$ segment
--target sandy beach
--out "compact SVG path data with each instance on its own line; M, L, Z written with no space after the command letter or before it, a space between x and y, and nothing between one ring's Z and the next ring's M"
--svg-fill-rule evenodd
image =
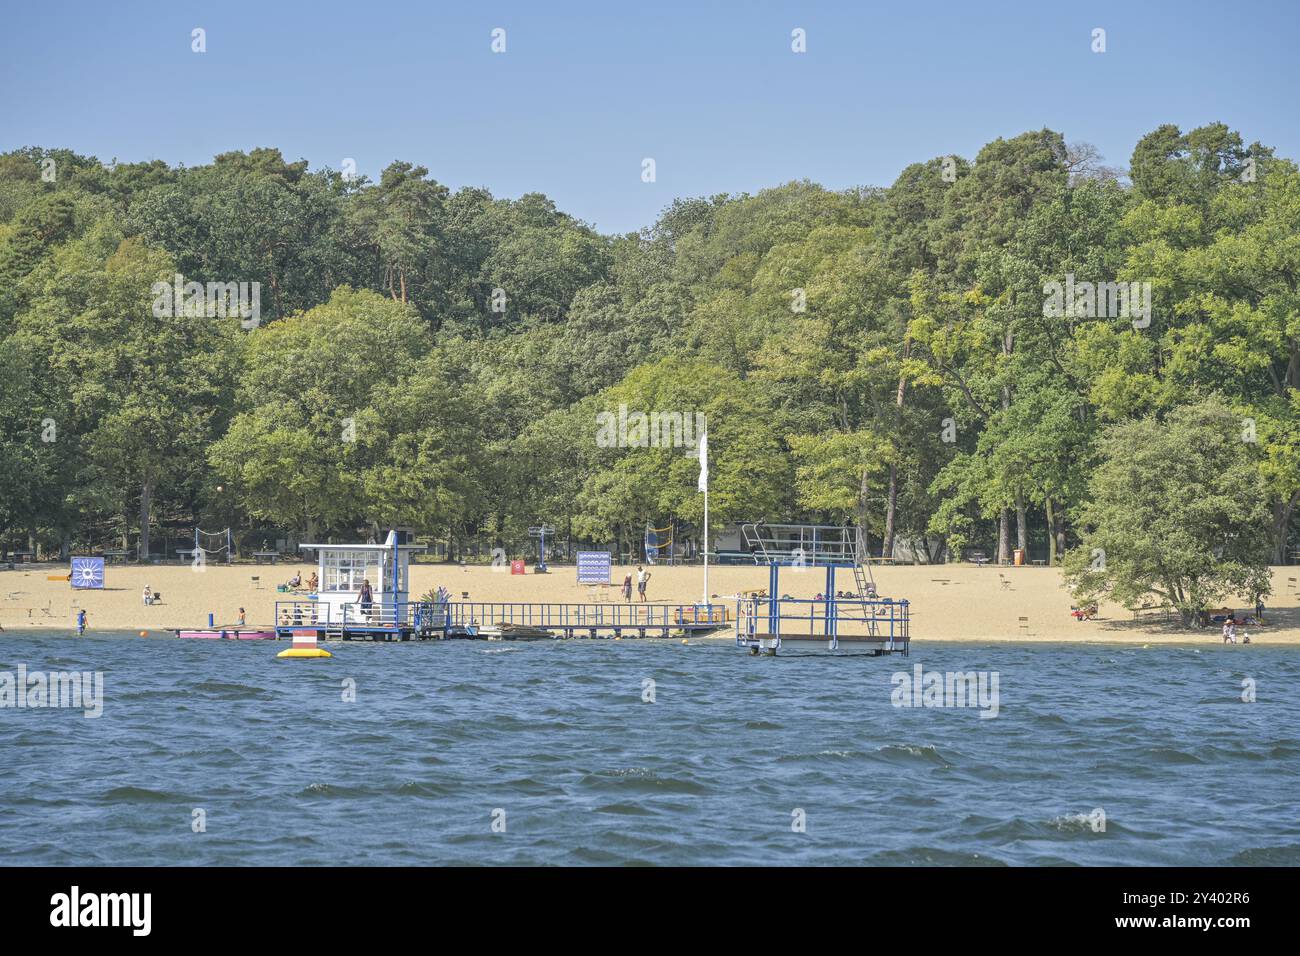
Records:
M13 571L0 571L0 628L68 632L78 608L86 608L90 629L144 631L149 637L164 636L170 629L206 626L211 612L217 625L234 623L242 606L249 625L272 623L276 600L290 597L275 590L297 571L306 579L316 566L297 563L276 565L209 565L200 573L185 565L155 566L109 565L104 590L74 590L65 579L48 580L68 573L66 564L20 565ZM911 601L913 640L987 641L1219 642L1217 628L1183 630L1174 622L1148 618L1136 622L1130 610L1104 604L1096 621L1078 622L1070 616L1071 602L1058 570L1040 567L1003 568L956 565L876 567L873 571L880 595ZM413 598L442 584L457 601L467 592L470 600L563 603L622 600L617 585L628 568L615 568L613 586L597 589L577 584L574 566L553 565L550 574L511 575L507 569L421 563L411 568ZM1273 594L1267 601L1266 626L1246 628L1254 642L1300 644L1300 567L1273 568ZM648 593L650 602L694 602L702 597L701 567L652 567ZM710 568L710 590L716 602L732 605L737 591L767 587L767 568L729 565ZM824 571L782 569L782 593L810 598L825 587ZM162 593L162 603L144 607L140 595L146 585ZM837 578L837 588L853 589L852 571L842 568ZM1248 601L1239 597L1234 606L1245 610Z

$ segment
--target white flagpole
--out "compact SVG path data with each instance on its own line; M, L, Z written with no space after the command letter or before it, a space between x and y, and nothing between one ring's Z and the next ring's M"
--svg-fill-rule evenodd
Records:
M703 556L703 580L704 590L703 599L707 609L710 603L710 596L708 580L708 545L709 523L708 498L708 456L707 423L700 441L700 463L701 467L699 483L704 495ZM711 611L706 610L707 613L711 615Z
M704 572L703 576L704 586L704 602L707 606L710 601L710 596L708 578L708 573L709 569L708 562L708 493L707 486L704 495L704 563L703 568Z

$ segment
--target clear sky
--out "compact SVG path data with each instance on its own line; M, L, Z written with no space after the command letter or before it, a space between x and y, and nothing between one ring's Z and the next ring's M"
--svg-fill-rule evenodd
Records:
M1300 157L1300 1L1156 0L966 3L951 0L783 2L487 2L420 0L284 3L271 0L75 2L10 0L0 11L0 151L27 145L62 146L106 160L206 163L219 151L277 145L288 157L338 169L347 157L373 179L394 158L422 164L450 188L480 184L501 197L544 191L564 210L610 233L647 226L673 197L749 191L805 177L832 188L890 184L907 163L953 153L972 158L988 140L1046 126L1099 147L1108 163L1125 167L1136 139L1163 122L1189 128L1219 119L1292 158ZM207 53L191 53L191 30L206 29ZM656 160L657 182L641 182L642 159ZM793 29L806 30L807 53L791 52ZM491 31L506 30L506 53L491 52ZM1092 53L1092 30L1106 30L1106 53Z

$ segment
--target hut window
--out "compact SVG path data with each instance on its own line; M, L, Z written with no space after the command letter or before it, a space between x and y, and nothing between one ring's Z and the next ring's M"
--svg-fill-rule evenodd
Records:
M369 579L374 589L379 587L378 576L379 564L378 555L362 551L326 551L323 558L322 592L356 592L360 590L363 580Z

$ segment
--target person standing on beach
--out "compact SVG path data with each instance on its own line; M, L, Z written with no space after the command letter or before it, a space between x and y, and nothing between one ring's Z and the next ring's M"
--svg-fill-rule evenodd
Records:
M625 602L630 604L632 593L632 575L629 571L625 576L622 586L622 595Z
M644 570L639 564L637 568L638 574L638 592L640 601L645 602L647 599L646 592L648 581L651 576L649 572Z
M238 622L238 626L242 627L245 626L246 621L245 618L245 608L239 608Z
M87 617L85 609L83 608L77 612L76 623L78 636L83 636L85 632L87 624Z

